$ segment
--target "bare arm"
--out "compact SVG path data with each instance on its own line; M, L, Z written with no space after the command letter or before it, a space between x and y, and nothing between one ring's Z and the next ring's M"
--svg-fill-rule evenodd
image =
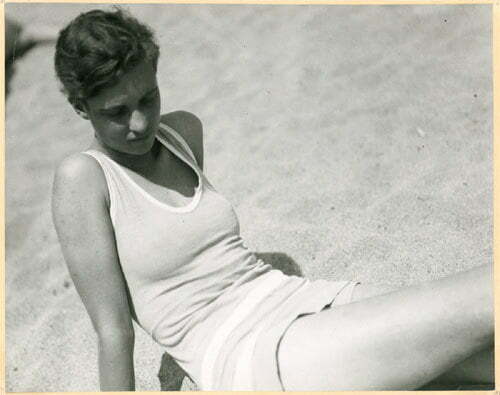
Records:
M101 391L112 390L135 390L133 362L134 332L126 291L126 286L119 262L107 203L108 193L103 172L94 159L81 154L77 154L66 159L58 168L54 182L52 206L54 222L67 266L76 288L87 310L98 338L100 387Z

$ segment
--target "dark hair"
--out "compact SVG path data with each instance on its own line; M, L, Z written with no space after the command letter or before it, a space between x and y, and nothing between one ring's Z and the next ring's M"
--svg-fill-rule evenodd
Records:
M94 10L81 14L60 31L56 46L55 59L55 68L57 76L63 85L63 91L72 105L76 105L82 101L97 94L100 89L114 85L120 76L144 60L150 61L156 71L159 54L159 49L152 32L149 28L119 8L111 11Z

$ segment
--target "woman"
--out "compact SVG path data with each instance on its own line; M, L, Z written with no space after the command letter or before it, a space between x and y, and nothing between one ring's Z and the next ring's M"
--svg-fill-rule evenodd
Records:
M56 48L55 67L69 101L79 115L91 122L95 137L89 150L67 157L57 169L53 194L54 221L70 273L92 321L99 341L99 366L101 390L134 390L133 348L134 340L133 319L169 352L202 390L340 390L415 389L439 377L440 382L492 383L493 315L491 265L480 267L451 277L397 291L350 281L312 281L283 274L260 261L243 245L235 212L203 175L203 141L201 123L193 114L178 112L160 116L160 94L155 76L159 51L148 28L119 10L113 12L93 11L80 15L61 31Z

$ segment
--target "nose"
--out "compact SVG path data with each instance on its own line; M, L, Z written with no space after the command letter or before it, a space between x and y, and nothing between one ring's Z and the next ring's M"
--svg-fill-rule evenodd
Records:
M147 130L147 120L143 113L139 111L134 111L131 115L129 123L129 129L135 133L141 133Z

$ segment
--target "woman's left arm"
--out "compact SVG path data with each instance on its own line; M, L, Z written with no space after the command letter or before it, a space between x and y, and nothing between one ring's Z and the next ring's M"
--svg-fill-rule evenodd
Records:
M196 158L198 166L203 170L204 151L203 142L203 129L201 121L193 114L185 111L175 111L161 116L161 122L166 124L176 131L185 139Z

